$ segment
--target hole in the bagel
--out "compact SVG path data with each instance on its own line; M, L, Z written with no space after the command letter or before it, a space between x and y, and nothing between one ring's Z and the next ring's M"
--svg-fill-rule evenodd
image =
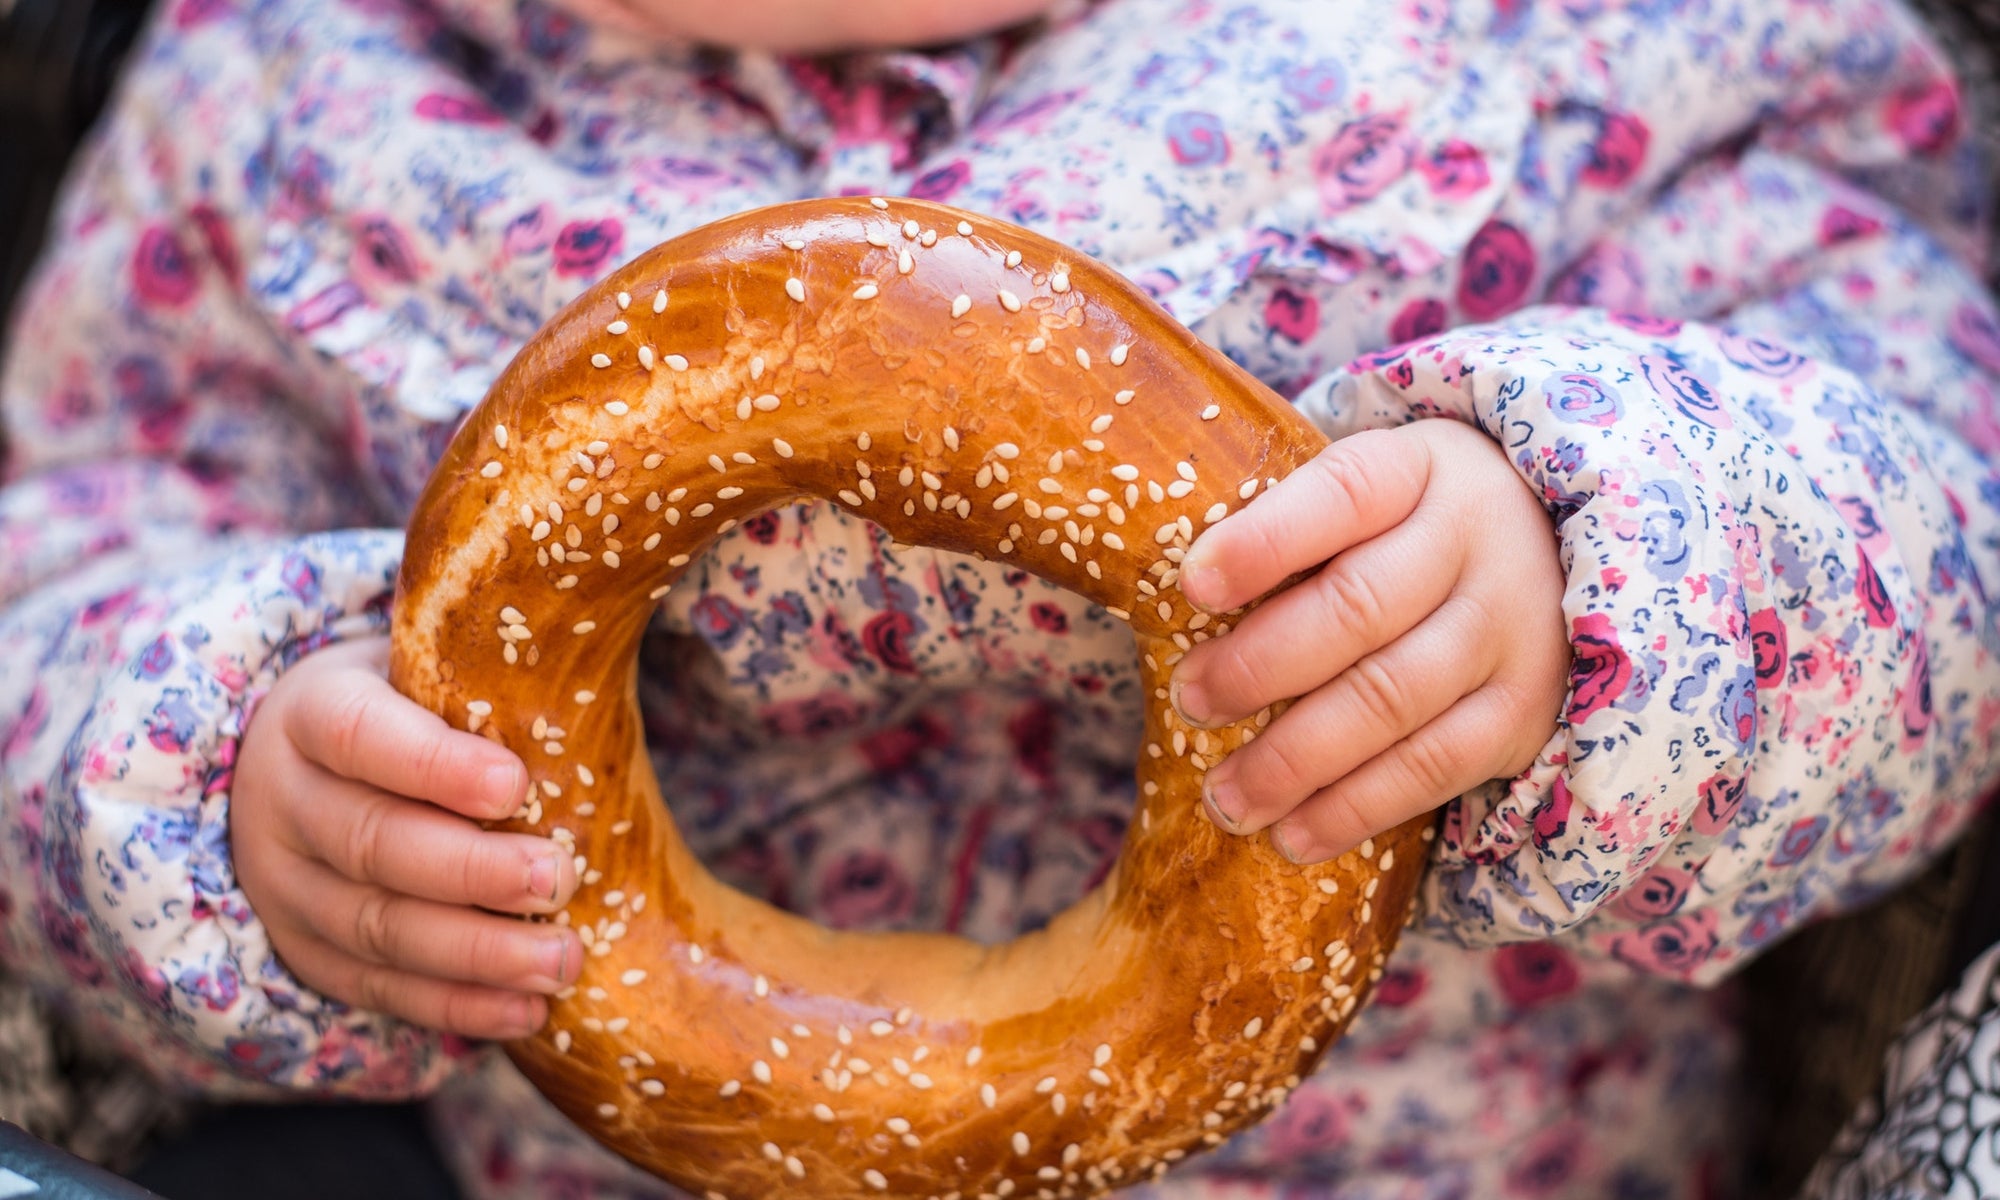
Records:
M1142 720L1135 652L1127 627L1084 600L1020 571L926 550L890 551L880 529L860 521L802 524L790 509L750 524L693 566L641 649L640 678L652 757L669 810L693 851L722 882L838 929L949 931L990 943L1036 929L1086 894L1115 860L1133 803L1133 770Z

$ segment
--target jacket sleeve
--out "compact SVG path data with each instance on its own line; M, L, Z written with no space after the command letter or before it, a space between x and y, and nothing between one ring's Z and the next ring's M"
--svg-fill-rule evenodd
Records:
M235 305L226 230L199 210L168 211L144 194L145 165L121 160L117 143L100 148L59 217L49 257L22 303L1 388L8 456L0 489L0 963L171 1083L223 1096L285 1088L381 1097L425 1089L446 1069L459 1044L316 997L287 974L235 880L227 835L232 762L256 703L287 665L327 642L382 630L402 540L394 531L311 532L368 524L374 514L332 404L276 384L311 372L287 368L273 339Z
M1873 898L1917 870L1965 825L1994 779L2000 688L1992 591L2000 571L2000 485L1992 466L2000 329L1978 283L1922 234L1886 210L1863 239L1827 248L1786 286L1707 324L1621 317L1593 308L1540 308L1359 360L1300 401L1334 433L1432 416L1468 420L1498 440L1558 524L1574 665L1558 734L1526 774L1464 796L1447 808L1419 919L1426 931L1473 946L1557 935L1651 973L1714 982L1793 926ZM1825 184L1790 191L1802 218L1846 195ZM1753 168L1735 176L1744 188L1769 184Z

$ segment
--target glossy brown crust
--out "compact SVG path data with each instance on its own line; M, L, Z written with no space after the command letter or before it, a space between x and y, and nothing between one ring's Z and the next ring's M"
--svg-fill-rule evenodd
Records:
M1092 260L1017 228L920 201L812 201L752 212L657 246L579 298L522 351L453 442L414 516L395 614L393 681L455 725L493 737L522 754L537 785L511 827L573 840L586 880L565 916L590 942L585 974L537 1037L510 1046L515 1061L564 1112L608 1146L699 1196L1086 1196L1149 1177L1266 1115L1314 1065L1366 995L1405 917L1427 847L1421 821L1318 868L1292 867L1262 840L1221 835L1199 813L1200 776L1257 724L1201 732L1182 725L1164 701L1166 676L1190 640L1226 632L1181 601L1172 571L1195 532L1317 453L1325 439L1279 399ZM912 542L1009 561L1081 593L1131 621L1150 697L1138 803L1119 865L1104 884L1045 930L993 948L942 935L839 935L720 886L689 853L664 811L643 750L634 689L636 649L655 598L732 523L802 495L827 497Z

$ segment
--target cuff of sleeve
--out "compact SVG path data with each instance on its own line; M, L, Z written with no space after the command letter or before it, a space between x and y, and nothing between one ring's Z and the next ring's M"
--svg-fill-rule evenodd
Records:
M148 1060L156 1069L212 1092L294 1089L371 1098L411 1095L433 1086L461 1047L450 1039L372 1014L355 1012L300 985L282 965L235 879L228 831L229 793L240 737L258 702L290 664L326 644L384 632L402 540L398 533L368 531L321 535L233 554L160 588L149 620L128 625L76 743L68 827L50 835L72 839L80 919L105 960L116 965L124 987L95 1001L131 1010L112 1023L144 1034Z

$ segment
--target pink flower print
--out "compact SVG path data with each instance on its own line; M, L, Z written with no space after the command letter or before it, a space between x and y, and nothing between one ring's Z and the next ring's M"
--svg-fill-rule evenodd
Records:
M1185 111L1172 115L1165 124L1170 150L1177 164L1187 167L1219 166L1227 162L1230 154L1229 140L1220 118L1209 112Z
M1772 868L1780 868L1794 865L1806 857L1817 843L1829 824L1828 816L1823 814L1799 819L1786 828L1766 865Z
M1629 920L1642 923L1670 916L1679 911L1686 898L1692 883L1692 876L1687 872L1664 866L1647 872L1621 891L1615 903L1615 912Z
M1284 74L1282 84L1284 91L1299 107L1302 112L1315 112L1331 107L1340 101L1345 86L1342 64L1336 59L1326 59L1315 63L1294 66Z
M484 102L474 98L429 92L418 100L414 110L417 116L430 120L459 124L478 125L498 125L504 123L504 118Z
M615 261L622 248L623 231L621 222L614 217L595 221L575 221L564 226L555 239L552 252L556 271L559 275L593 277L610 262Z
M1346 1102L1321 1080L1320 1085L1297 1088L1261 1128L1267 1154L1274 1162L1288 1162L1312 1156L1323 1156L1343 1146L1351 1135L1351 1122Z
M1652 923L1637 930L1624 931L1610 938L1610 951L1615 958L1641 970L1673 977L1689 978L1715 953L1717 941L1715 930L1718 914L1710 909Z
M1472 196L1488 186L1491 178L1483 152L1460 139L1453 138L1444 142L1417 164L1432 193L1443 199L1460 200Z
M1539 1132L1513 1157L1504 1175L1507 1196L1542 1197L1564 1194L1570 1181L1576 1178L1583 1166L1587 1136L1573 1123L1563 1123Z
M2000 375L2000 326L1985 308L1969 301L1960 304L1953 313L1947 332L1947 340L1953 348L1972 362L1992 374Z
M1457 296L1459 307L1475 320L1490 320L1516 308L1527 295L1536 270L1536 253L1525 236L1513 225L1498 219L1490 219L1477 231L1464 252Z
M1911 151L1922 154L1934 154L1944 149L1956 138L1961 118L1961 105L1957 90L1949 80L1939 79L1925 84L1899 91L1888 100L1884 112L1885 122L1898 139Z
M209 257L232 285L240 286L243 278L241 260L226 220L219 210L208 204L198 204L190 209L190 219L202 236L203 243Z
M1419 999L1428 988L1428 974L1420 967L1400 967L1387 971L1377 986L1371 1002L1376 1006L1393 1009L1405 1007Z
M1879 628L1891 628L1898 622L1893 601L1866 551L1857 547L1856 596L1863 608L1864 618L1868 626Z
M959 159L928 171L916 178L909 187L909 195L915 198L940 202L946 202L970 181L971 167L967 161Z
M1448 319L1448 312L1444 302L1434 298L1420 298L1407 302L1393 320L1389 332L1390 340L1398 345L1431 336L1445 329Z
M1623 407L1615 392L1605 387L1601 380L1589 374L1572 373L1560 376L1555 382L1543 386L1550 412L1562 421L1606 428L1616 423L1623 414Z
M1374 197L1409 170L1414 151L1399 118L1375 115L1348 122L1315 155L1314 169L1325 211L1339 212Z
M549 205L543 204L522 213L509 222L503 234L503 246L508 256L517 258L536 254L548 248L554 238L551 232L552 212Z
M873 849L850 851L822 877L817 890L817 917L836 929L881 929L908 918L915 906L916 889L897 863L886 853Z
M350 268L364 287L377 289L410 283L418 276L421 266L400 229L388 217L372 216L357 221Z
M1880 232L1883 227L1879 220L1857 212L1841 204L1832 204L1822 213L1817 234L1818 243L1824 247L1867 237Z
M1643 354L1640 360L1643 375L1655 394L1671 402L1682 414L1699 423L1718 428L1731 428L1734 421L1722 404L1718 394L1710 384L1676 359Z
M1278 335L1296 344L1303 344L1318 331L1320 323L1319 304L1316 296L1279 286L1273 292L1265 307L1265 323Z
M1749 619L1749 628L1758 686L1769 688L1781 685L1786 672L1788 648L1788 634L1783 618L1775 609L1763 608L1752 613Z
M153 307L175 308L187 304L194 296L197 286L193 261L174 232L163 226L153 226L142 234L132 261L133 289L142 302Z
M1558 303L1592 307L1613 311L1642 310L1646 307L1642 269L1636 256L1628 249L1597 244L1562 272L1549 288L1549 299Z
M1643 121L1631 114L1610 113L1604 116L1588 162L1578 176L1582 183L1608 189L1617 189L1625 186L1639 173L1650 139L1649 131Z
M1632 668L1608 616L1602 613L1588 613L1576 618L1572 626L1571 702L1568 720L1577 725L1598 711L1616 702L1631 680Z
M1578 987L1579 973L1570 953L1550 942L1531 942L1503 946L1493 954L1490 963L1497 984L1509 1003L1517 1008L1530 1008L1567 995Z

